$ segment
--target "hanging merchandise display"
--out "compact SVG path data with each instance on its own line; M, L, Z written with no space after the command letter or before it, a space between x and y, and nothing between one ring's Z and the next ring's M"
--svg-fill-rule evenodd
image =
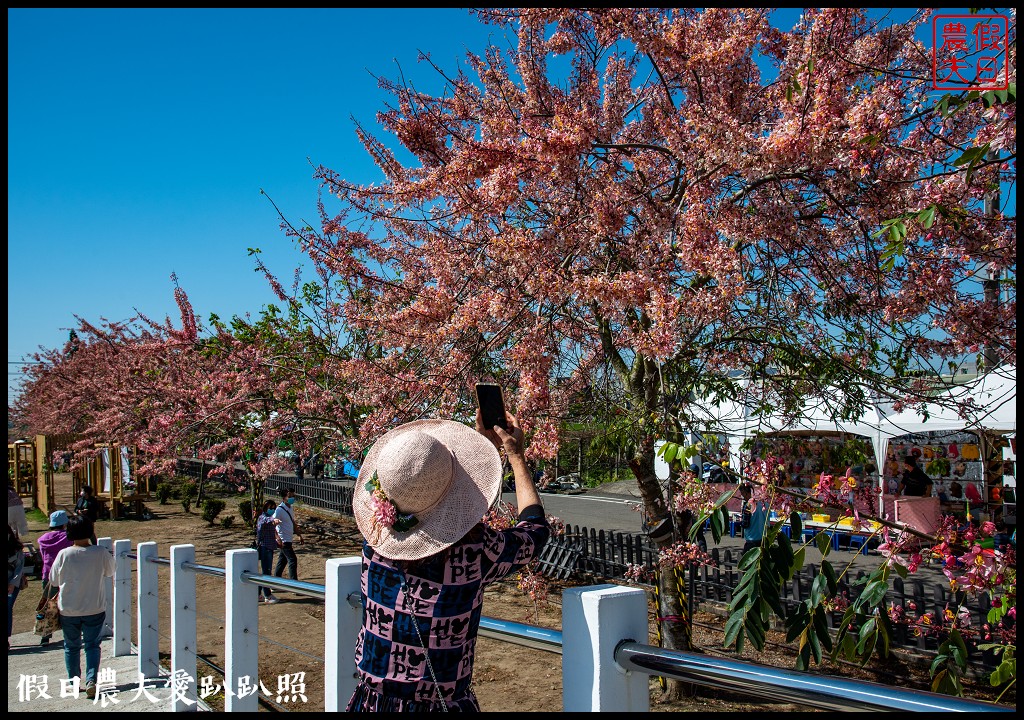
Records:
M991 492L987 489L1001 484L1001 480L997 483L981 458L979 438L975 433L963 431L930 431L893 438L889 443L886 462L883 472L889 494L896 495L904 467L903 460L908 456L917 458L919 465L932 481L931 495L939 499L943 514L966 515L968 505L973 506L978 513L988 513L987 506Z

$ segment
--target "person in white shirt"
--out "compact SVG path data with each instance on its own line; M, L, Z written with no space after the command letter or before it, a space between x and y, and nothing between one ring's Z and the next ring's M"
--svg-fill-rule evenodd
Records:
M100 639L105 613L105 597L104 578L113 577L115 564L112 554L106 548L91 544L94 530L92 521L81 515L69 519L66 531L67 537L73 544L59 552L50 570L49 580L52 587L58 587L58 606L60 610L64 638L65 662L69 680L81 676L81 651L84 645L86 663L85 686L87 697L95 697L97 676L100 660Z
M297 580L297 557L293 548L293 541L303 544L303 538L297 530L292 508L296 500L293 488L281 488L281 494L282 500L275 510L274 519L280 521L276 528L278 540L279 553L274 572L275 576L282 577L286 563L291 579Z
M19 539L26 537L29 532L24 504L20 496L17 492L10 478L8 481L8 519L9 525L14 531L16 535Z

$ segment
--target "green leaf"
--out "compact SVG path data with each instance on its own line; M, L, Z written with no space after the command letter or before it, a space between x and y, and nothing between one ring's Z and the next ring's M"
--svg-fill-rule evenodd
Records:
M733 644L736 640L743 628L744 611L734 612L729 616L724 629L725 634L723 646L727 647Z
M833 596L837 593L838 587L838 580L831 563L823 559L821 566L822 572L827 579L829 596Z
M754 647L759 651L763 650L765 645L765 633L760 621L754 613L748 613L744 625L745 632Z
M888 583L881 580L877 580L870 583L865 589L858 600L863 599L863 601L868 607L872 607L878 604L884 598L888 588Z
M747 551L742 557L738 567L739 570L746 570L756 565L760 559L762 551L761 547L757 546Z
M826 614L823 608L818 607L813 617L813 623L814 629L820 643L824 646L827 651L831 652L832 648L832 638L828 628Z
M811 605L816 607L820 604L827 587L827 580L821 575L817 575L812 582L810 590L810 597Z
M791 533L793 537L800 538L802 535L802 521L799 513L794 511L790 515L790 519Z
M679 449L678 445L674 443L666 443L662 450L664 450L663 455L666 463L670 465L675 459Z
M805 547L801 547L794 553L794 572L798 571L802 568L804 564L805 554Z
M810 664L810 660L811 650L810 643L803 639L802 639L800 651L797 660L795 668L799 671L808 671Z
M808 643L810 646L816 664L821 664L822 658L822 650L817 635L813 632L808 632Z
M716 511L713 511L710 517L711 523L711 528L714 542L717 546L724 535L724 522L720 513Z
M936 210L936 205L930 205L918 214L918 218L924 228L927 229L931 228L934 223Z
M827 532L819 532L815 538L815 544L823 556L827 556L829 551L831 548L831 538Z
M968 656L968 650L959 630L954 629L950 633L950 638L954 651L954 658L957 659L957 650L963 659L962 663L958 658L958 664L962 668L966 668L966 659Z
M732 488L732 489L724 491L715 501L714 506L717 508L723 507L734 496L737 491L736 487Z
M964 152L960 157L953 161L953 164L957 167L975 162L985 154L981 147L973 147Z
M844 636L841 648L842 653L845 659L852 661L856 656L856 642L852 635L848 634Z
M874 618L869 618L860 629L858 636L857 652L865 659L869 658L874 646L874 639L876 628L876 622ZM871 646L868 647L868 640L871 640Z

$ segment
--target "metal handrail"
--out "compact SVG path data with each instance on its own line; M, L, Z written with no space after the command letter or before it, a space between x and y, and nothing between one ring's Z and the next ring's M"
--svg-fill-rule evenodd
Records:
M762 698L836 711L963 712L996 711L1014 711L991 703L831 676L822 676L689 652L670 650L627 640L615 647L614 659L623 668L653 675L660 675L695 684L733 691Z
M562 653L562 634L558 631L511 621L507 621L488 617L481 617L479 635L557 654ZM321 600L326 600L326 589L324 585L243 571L242 582L261 586L280 591L287 591ZM201 574L224 577L226 573L225 569L183 561L181 568ZM361 607L361 596L357 593L350 593L346 599L352 607ZM160 565L171 566L168 558L150 557L148 561ZM137 553L129 552L124 555L130 559L138 559Z
M481 617L478 635L508 642L531 648L558 654L562 654L563 641L561 631L515 622L486 617Z
M996 704L832 676L822 676L689 652L670 650L625 639L614 650L614 659L622 668L772 700L837 711L972 712L1013 710ZM563 636L561 631L487 617L481 617L478 635L558 654L562 653ZM326 587L322 585L243 571L241 581L326 600ZM199 573L223 577L226 569L185 562L180 567ZM361 607L361 594L350 593L346 599L352 607ZM163 565L171 565L169 559L152 557L148 561ZM137 559L136 553L126 553L127 557Z

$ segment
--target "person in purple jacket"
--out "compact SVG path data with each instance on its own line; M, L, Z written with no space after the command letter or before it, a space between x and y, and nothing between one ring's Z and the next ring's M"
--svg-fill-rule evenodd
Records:
M47 600L56 594L56 588L49 583L49 573L53 562L61 550L72 545L66 534L66 528L68 521L67 511L58 510L50 514L49 524L50 530L42 535L37 542L43 560L42 575L42 596L37 606L37 613L41 612ZM48 644L52 636L48 635L41 637L41 645Z

